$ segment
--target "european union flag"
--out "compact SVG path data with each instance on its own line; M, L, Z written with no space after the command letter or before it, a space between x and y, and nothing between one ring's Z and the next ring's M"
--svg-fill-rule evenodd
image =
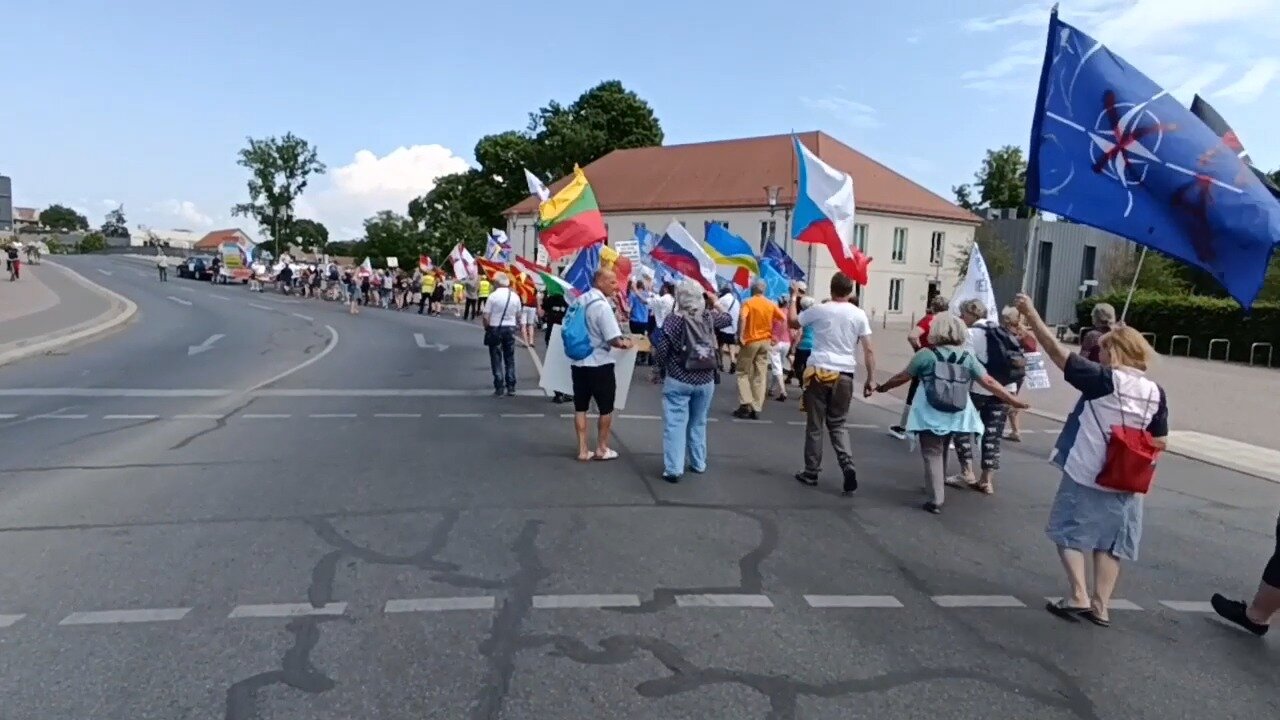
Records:
M593 285L594 275L600 264L600 243L596 243L579 251L573 262L564 274L564 279L572 285L580 294L590 291Z
M1208 271L1247 309L1259 293L1275 243L1280 242L1280 206L1231 148L1165 91L1097 41L1058 19L1056 12L1052 14L1032 133L1027 182L1027 202L1035 207L1120 235Z
M782 274L792 281L803 281L807 278L805 273L788 254L770 238L766 243L761 258L763 262L771 265Z

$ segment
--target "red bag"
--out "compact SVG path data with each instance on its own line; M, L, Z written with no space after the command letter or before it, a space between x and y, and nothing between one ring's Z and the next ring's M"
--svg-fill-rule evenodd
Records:
M1122 492L1142 494L1148 493L1154 480L1157 461L1161 451L1155 444L1153 435L1145 428L1124 426L1124 413L1121 409L1121 425L1111 425L1103 466L1095 481L1100 487ZM1091 405L1096 422L1102 427L1095 411Z

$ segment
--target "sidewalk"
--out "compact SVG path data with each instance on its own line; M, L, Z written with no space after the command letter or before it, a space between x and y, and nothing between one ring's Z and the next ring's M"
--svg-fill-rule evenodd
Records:
M110 330L126 322L137 311L134 303L88 280L66 268L46 260L40 265L22 265L22 279L15 282L0 281L0 365L47 352Z

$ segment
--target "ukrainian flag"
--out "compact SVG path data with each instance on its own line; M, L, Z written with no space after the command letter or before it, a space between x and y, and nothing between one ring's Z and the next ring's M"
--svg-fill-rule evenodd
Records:
M750 245L742 238L733 234L718 223L708 223L705 232L705 240L702 244L705 249L717 266L729 266L747 269L756 276L760 275L759 263Z

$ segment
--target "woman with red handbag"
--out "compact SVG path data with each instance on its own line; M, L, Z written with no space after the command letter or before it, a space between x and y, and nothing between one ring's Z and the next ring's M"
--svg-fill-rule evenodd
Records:
M1019 293L1014 303L1041 344L1043 353L1063 372L1065 381L1082 392L1057 441L1051 461L1063 471L1045 532L1056 545L1069 583L1069 595L1045 608L1054 615L1073 623L1082 618L1102 627L1110 627L1109 602L1119 576L1121 560L1136 561L1142 528L1143 495L1149 491L1159 453L1164 449L1169 424L1165 390L1144 375L1156 353L1137 330L1118 324L1099 338L1100 362L1094 362L1062 348L1027 296ZM1086 554L1093 556L1092 595L1086 577Z

